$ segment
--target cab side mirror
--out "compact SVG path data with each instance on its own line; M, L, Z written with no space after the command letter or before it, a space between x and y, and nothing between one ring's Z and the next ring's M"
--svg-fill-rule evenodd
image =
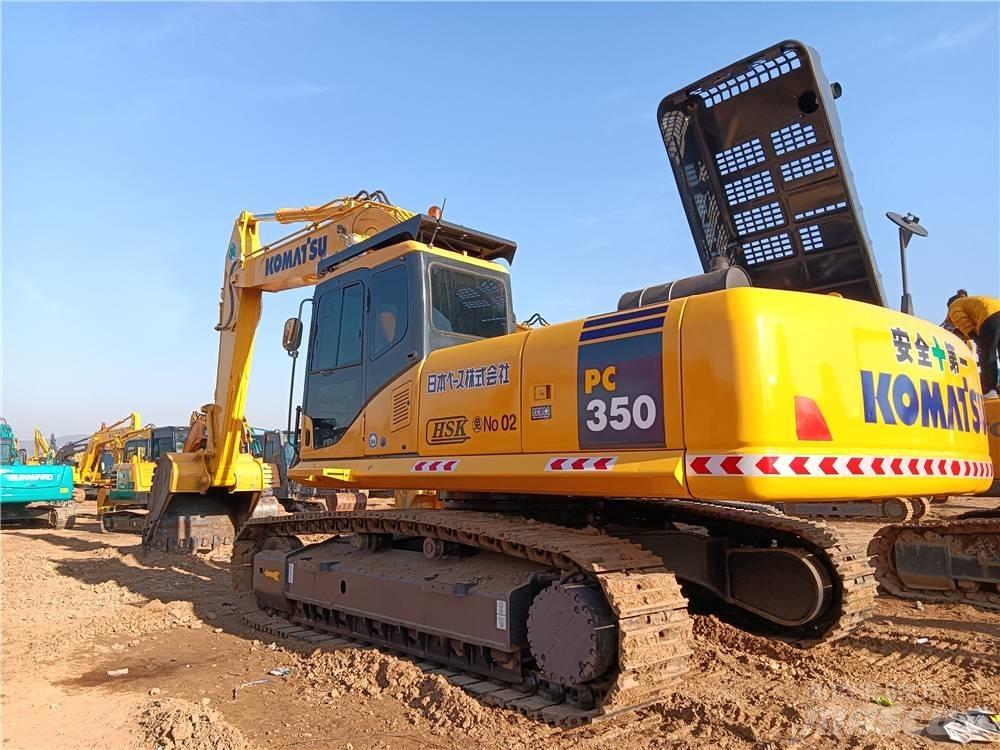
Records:
M297 317L286 320L283 331L282 342L283 348L290 354L297 353L301 342L303 327L301 320Z

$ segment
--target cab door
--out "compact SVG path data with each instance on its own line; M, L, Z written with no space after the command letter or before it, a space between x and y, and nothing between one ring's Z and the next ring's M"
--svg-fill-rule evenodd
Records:
M360 413L366 400L364 346L368 280L368 269L361 269L336 278L318 287L312 319L303 410L310 419L312 426L312 449L323 449L338 445ZM363 454L360 445L344 445L339 454L346 456Z

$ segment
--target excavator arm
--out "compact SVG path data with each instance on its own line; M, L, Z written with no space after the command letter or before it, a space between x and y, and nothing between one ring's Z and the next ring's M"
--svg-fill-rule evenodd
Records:
M270 484L265 463L248 452L250 437L244 415L256 330L261 314L263 294L316 285L321 280L320 263L333 255L416 215L391 203L382 191L364 191L319 205L257 214L244 211L237 217L225 257L218 324L219 348L214 400L192 415L191 430L183 453L168 454L157 468L150 497L150 514L144 535L145 544L156 547L201 544L199 539L224 541L250 513L260 493ZM259 233L261 223L270 221L282 224L303 224L299 229L271 243L262 245Z
M241 444L245 442L244 421L246 398L256 330L261 311L263 291L275 292L314 285L320 280L319 264L326 257L415 215L391 204L384 193L363 191L354 196L336 199L320 206L278 210L273 213L254 215L245 211L237 218L227 252L220 307L220 319L216 329L220 334L219 352L214 403L204 406L208 429L205 459L211 487L234 487L237 483L236 466ZM283 224L304 223L305 227L271 244L261 246L258 231L260 222L273 221Z

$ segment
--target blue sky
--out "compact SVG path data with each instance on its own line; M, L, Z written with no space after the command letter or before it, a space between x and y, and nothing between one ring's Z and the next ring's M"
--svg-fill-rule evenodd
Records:
M190 412L212 398L217 350L215 325L224 256L233 219L242 208L261 211L320 202L364 188L383 188L397 204L419 211L447 196L448 218L519 242L513 273L516 314L522 319L537 311L553 322L613 309L621 292L700 271L656 124L655 109L663 95L784 38L798 38L820 50L826 74L845 88L838 105L847 148L889 301L897 306L900 293L896 231L883 216L885 210L915 211L932 234L910 245L911 281L917 314L940 321L946 297L961 285L976 293L998 294L998 263L998 13L996 4L432 4L71 4L4 4L2 8L2 173L3 413L23 437L37 424L47 433L86 432L135 408L156 424L186 423ZM257 425L285 424L289 360L280 347L280 327L308 291L266 296L250 392L249 416Z

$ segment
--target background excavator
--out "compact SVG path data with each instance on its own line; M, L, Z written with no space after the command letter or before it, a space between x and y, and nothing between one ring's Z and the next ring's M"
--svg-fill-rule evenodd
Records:
M141 534L146 523L149 498L156 463L165 453L197 449L204 439L204 414L196 413L192 415L190 426L147 426L124 441L119 462L112 467L110 487L100 487L97 498L98 517L103 531ZM287 479L288 453L279 430L252 429L246 426L250 441L243 449L254 457L263 459L268 486L262 491L266 501L258 501L254 512L259 515L273 515L278 512L279 505L302 510L325 510L327 505L305 500L300 502L294 493L296 488Z
M182 449L188 431L186 427L147 425L138 431L130 433L122 438L120 451L110 471L110 483L99 488L97 495L97 510L100 527L104 531L140 533L145 523L146 510L155 462L159 456L168 451L177 451Z
M215 402L205 406L205 442L162 457L156 467L143 543L155 547L201 548L234 539L233 575L249 624L268 632L308 629L402 651L456 673L482 698L554 724L571 725L647 705L685 673L691 646L687 606L716 613L742 627L804 647L841 638L873 611L874 581L866 556L821 522L789 517L757 503L812 502L979 492L991 483L992 470L982 421L955 423L947 408L983 413L974 362L914 371L896 360L894 329L956 347L958 339L928 323L885 308L841 147L831 90L808 47L786 41L666 100L659 114L667 148L692 190L689 211L705 226L706 274L623 294L617 310L525 331L515 325L508 268L517 247L509 240L394 206L382 192L362 193L320 206L237 218L224 262ZM263 292L315 286L296 463L288 476L305 485L395 489L435 495L443 508L249 517L267 482L265 464L245 450L246 387ZM777 258L793 283L839 296L754 287L736 259L757 255L757 266ZM303 223L301 230L267 246L259 245L258 225L265 220ZM286 322L282 345L297 353L304 327L297 317ZM723 195L738 213L710 206L710 195ZM945 393L945 417L922 423L921 412L935 415Z
M109 490L113 482L113 466L121 461L125 443L132 439L139 438L152 426L142 426L140 414L132 412L127 417L110 424L102 422L101 426L87 438L61 446L56 455L56 462L72 465L76 499L81 502L85 499L96 499L101 490Z
M880 530L871 541L868 550L874 561L878 583L883 589L896 596L925 601L958 602L1000 612L1000 506L992 509L974 510L948 519L924 519L911 523L891 525ZM983 420L988 433L993 482L980 496L1000 498L1000 398L985 399Z
M73 495L72 469L68 466L53 464L28 464L11 427L4 418L0 418L0 520L5 524L15 521L45 520L51 528L64 528L72 524L75 517Z
M34 444L34 452L33 456L27 458L26 463L30 465L45 465L54 463L56 452L39 428L35 427L33 440Z

